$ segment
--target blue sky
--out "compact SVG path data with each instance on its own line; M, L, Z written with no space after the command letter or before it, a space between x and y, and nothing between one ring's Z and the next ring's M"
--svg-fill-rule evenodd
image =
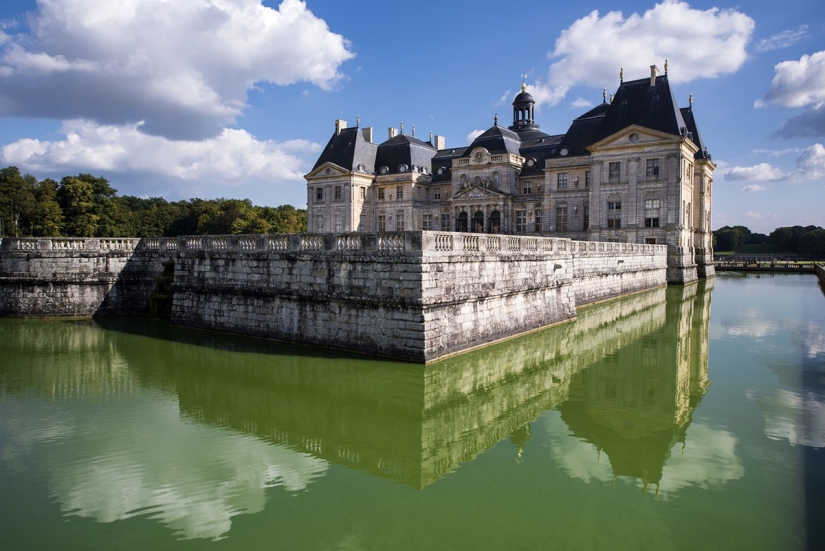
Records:
M603 87L614 92L623 66L626 80L647 77L649 65L669 59L669 77L682 107L691 93L700 130L716 164L713 227L741 224L762 232L793 224L825 226L825 12L815 1L755 2L595 2L565 3L525 0L514 5L500 2L337 0L282 1L234 0L5 0L0 5L0 162L44 178L87 172L107 177L120 193L176 199L222 197L249 198L259 205L305 204L303 178L333 131L336 117L374 127L377 140L384 140L389 126L446 136L448 145L464 146L473 132L491 127L495 112L509 124L512 100L525 73L529 89L539 103L536 119L546 133L565 133L572 119L601 101Z

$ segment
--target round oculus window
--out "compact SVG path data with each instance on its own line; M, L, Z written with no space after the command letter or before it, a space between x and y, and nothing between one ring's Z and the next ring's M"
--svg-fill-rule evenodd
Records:
M569 149L565 147L562 147L559 152L561 156L567 156L569 153Z
M639 135L637 133L633 133L629 135L628 139L630 143L637 143L639 139Z

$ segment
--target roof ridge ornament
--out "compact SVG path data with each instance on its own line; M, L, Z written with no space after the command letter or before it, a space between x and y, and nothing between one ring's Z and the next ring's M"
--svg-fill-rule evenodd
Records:
M619 72L620 79L620 83L623 83L624 73L623 67L620 67L620 74Z
M522 73L521 75L522 79L521 89L523 93L524 92L526 91L526 81L527 75L526 73Z
M669 62L667 58L665 59L664 68L664 73L666 77L668 73Z
M606 91L606 87L604 88L603 89L603 93L602 95L603 99L603 103L606 103L607 95Z
M693 97L692 92L689 96L689 108L692 109L693 99Z
M495 113L494 118L494 126L498 126L498 115L499 114Z

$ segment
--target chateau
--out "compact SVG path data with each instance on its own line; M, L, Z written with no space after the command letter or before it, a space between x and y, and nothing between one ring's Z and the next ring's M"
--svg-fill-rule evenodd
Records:
M427 230L496 234L534 235L592 241L668 245L668 282L682 283L713 275L711 220L712 175L715 167L699 133L692 107L679 108L668 81L666 62L664 76L654 64L648 78L621 83L608 103L605 92L603 103L576 118L564 134L552 135L542 132L534 120L535 101L524 86L513 102L513 121L509 127L501 126L496 115L493 126L475 138L468 147L447 148L444 137L431 135L427 142L396 128L389 128L386 142L373 143L373 128L348 128L346 121L336 120L334 133L311 171L307 176L308 230L313 233L376 233Z

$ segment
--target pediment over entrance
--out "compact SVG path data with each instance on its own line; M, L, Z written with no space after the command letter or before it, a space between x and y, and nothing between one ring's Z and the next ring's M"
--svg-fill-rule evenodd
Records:
M476 201L480 199L501 199L505 197L505 195L499 192L486 188L474 185L473 185L468 188L460 191L453 197L453 201L471 200Z

